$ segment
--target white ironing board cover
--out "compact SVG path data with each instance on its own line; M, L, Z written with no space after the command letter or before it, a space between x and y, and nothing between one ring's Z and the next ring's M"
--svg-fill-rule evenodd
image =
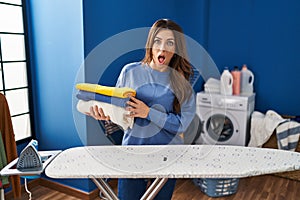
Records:
M198 145L144 145L142 146L97 146L77 147L65 150L56 157L48 166L45 171L48 177L57 178L154 178L238 178L300 169L300 153L293 152L274 149L234 146Z

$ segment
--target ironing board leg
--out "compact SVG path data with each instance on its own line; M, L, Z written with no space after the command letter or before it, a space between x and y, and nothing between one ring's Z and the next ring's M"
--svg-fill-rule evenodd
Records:
M167 182L168 178L156 178L152 184L150 186L142 197L141 200L152 200L157 194L164 185Z
M91 178L96 185L103 194L108 200L119 200L115 193L114 192L108 184L109 183L107 183L102 179L97 179L93 177Z

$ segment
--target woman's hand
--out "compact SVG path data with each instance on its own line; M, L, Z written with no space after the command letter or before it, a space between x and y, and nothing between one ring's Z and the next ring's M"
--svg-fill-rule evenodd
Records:
M139 100L134 97L130 97L130 100L132 100L127 102L127 104L130 106L125 109L131 112L130 113L128 116L133 118L136 117L145 118L147 117L150 110L150 109L143 101Z
M92 117L97 120L110 120L110 118L107 114L107 117L104 113L102 108L100 106L99 109L97 105L94 105L96 106L90 107L90 113L85 113L88 115Z

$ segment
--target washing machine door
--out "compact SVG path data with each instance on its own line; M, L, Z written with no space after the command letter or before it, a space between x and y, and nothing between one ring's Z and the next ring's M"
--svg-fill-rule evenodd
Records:
M206 127L205 128L207 132L207 133L214 141L223 142L229 141L233 135L235 130L234 131L234 126L233 122L228 116L221 114L214 114L207 119Z
M225 113L219 110L215 110L212 112L206 112L204 115L203 133L200 138L199 142L205 144L210 144L233 145L244 145L245 141L245 137L241 133L239 124L237 120L241 116L236 113L227 112Z

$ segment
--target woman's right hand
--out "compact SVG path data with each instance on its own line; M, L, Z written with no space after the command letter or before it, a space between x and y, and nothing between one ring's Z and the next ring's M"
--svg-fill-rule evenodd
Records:
M110 118L107 114L107 117L104 113L102 108L97 106L97 105L90 107L90 113L87 114L97 120L108 120L106 121L110 120Z

